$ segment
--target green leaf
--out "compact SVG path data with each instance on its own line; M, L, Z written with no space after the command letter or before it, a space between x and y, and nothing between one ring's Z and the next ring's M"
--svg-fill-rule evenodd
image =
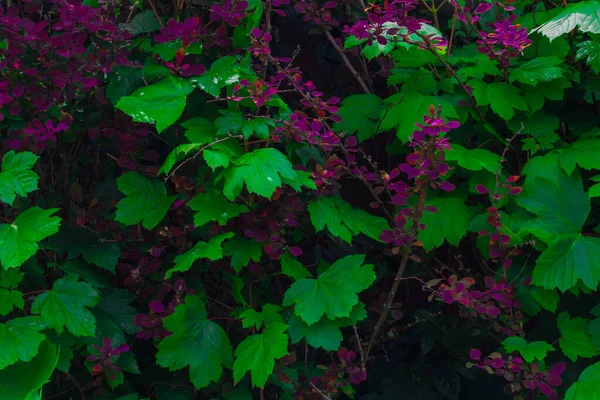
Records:
M255 327L256 329L260 329L264 321L264 318L262 314L253 309L248 309L239 314L242 321L243 328L248 329Z
M541 361L545 359L547 352L554 351L554 348L545 341L537 341L529 343L521 337L517 336L506 338L502 343L502 344L507 352L511 353L515 351L519 352L526 361L530 363L537 359Z
M469 170L475 171L479 171L483 169L495 174L497 171L500 164L500 156L484 149L472 149L470 150L456 144L452 144L452 150L446 151L445 156L446 154L445 161L457 161L458 165Z
M468 227L471 221L471 215L467 207L462 200L455 198L439 198L426 201L426 205L434 207L439 211L435 213L428 211L424 212L420 222L425 225L425 230L419 230L418 237L423 244L424 249L428 251L440 246L446 241L452 245L457 246L462 238L466 235Z
M31 207L17 217L12 224L0 224L0 264L6 269L19 266L36 253L39 248L38 242L55 233L58 231L61 219L55 216L50 216L60 210L55 208L46 210L36 207Z
M454 119L459 117L453 105L439 96L427 96L414 92L407 93L398 93L387 98L384 103L389 104L380 112L382 117L380 131L388 130L395 127L397 130L397 137L404 142L408 142L414 131L416 123L422 123L423 116L428 113L428 109L430 105L441 106L441 117L447 119Z
M130 23L125 25L125 29L133 36L141 34L155 31L160 30L161 24L152 10L148 10L138 14L132 19Z
M131 96L122 96L116 105L116 108L133 117L134 121L149 123L156 122L156 128L159 133L176 122L185 109L187 96L193 91L193 87L187 80L174 78L170 74L167 77L154 84L137 89Z
M106 97L110 100L113 105L117 103L121 97L129 95L135 90L144 85L142 68L136 67L115 66L109 75L109 82L106 88Z
M19 362L10 366L0 370L0 392L3 398L9 400L32 400L36 399L35 395L44 384L48 382L57 365L59 357L56 347L46 340L40 344L38 352L36 356L28 362Z
M237 135L241 133L245 139L249 139L253 135L260 139L267 139L270 135L270 127L275 127L275 123L269 119L265 118L248 118L244 117L241 111L236 111L218 110L224 116L218 117L215 121L215 125L217 128L217 133L220 135L226 135L228 134Z
M340 346L343 336L338 322L327 318L323 318L317 322L309 326L297 316L291 315L289 322L289 331L291 342L295 344L305 337L309 345L315 348L322 348L327 351L336 351Z
M167 196L167 192L163 183L156 179L152 179L144 176L134 171L130 171L117 179L119 190L127 196L116 205L117 208L115 220L129 226L142 222L142 225L147 229L152 229L158 225L165 216L169 208L175 199L175 196Z
M600 169L600 138L580 138L568 148L559 150L559 159L560 165L570 176L577 164L580 168L588 170L595 169Z
M317 232L327 228L332 235L340 238L350 244L353 237L362 233L374 240L380 241L379 237L384 230L389 228L387 221L383 218L374 216L365 211L354 208L338 196L323 197L323 196L307 205L311 220Z
M586 368L579 377L578 381L572 384L566 393L565 400L600 400L600 392L597 390L600 385L600 361Z
M401 67L409 68L420 67L429 64L434 64L438 63L438 59L432 54L428 51L420 49L416 46L411 46L408 48L400 47L391 53L392 57L396 62L396 66Z
M564 174L560 167L558 153L553 152L542 156L537 156L530 159L523 168L522 174L527 176L527 181L532 181L538 178L543 178L550 181L556 185L559 185L561 178Z
M17 290L10 290L1 288L0 291L0 315L4 316L10 313L16 307L22 310L24 305L23 293Z
M237 63L237 58L230 56L226 56L218 59L211 65L210 69L203 74L203 75L191 78L190 81L194 82L200 88L209 94L215 97L219 96L223 87L238 82L241 78L242 73L247 73L247 71Z
M237 236L225 244L223 248L223 254L231 257L231 265L236 271L238 273L252 260L256 262L260 262L264 245L254 240Z
M85 266L81 266L82 262L72 260L81 255L88 262L98 266L113 273L120 257L121 253L120 247L118 243L111 243L101 242L98 235L86 229L80 228L72 228L64 225L57 235L53 236L49 241L51 246L62 253L68 252L68 259L75 264L70 266L80 267L85 270ZM88 271L84 271L80 275L86 279L99 274L84 274Z
M230 368L232 361L232 348L227 335L219 325L214 322L208 320L205 305L196 295L188 295L185 299L185 303L177 306L174 313L170 316L164 319L164 327L174 334L162 340L158 345L157 364L163 367L168 367L171 372L190 366L190 380L197 389L206 387L212 382L218 382L223 372L223 367Z
M295 281L298 281L311 276L310 271L306 268L298 261L289 254L285 253L280 259L282 271L283 274L290 277Z
M244 205L240 205L230 202L219 192L212 190L207 192L196 195L188 204L188 205L192 210L197 211L194 216L194 222L195 226L199 227L211 221L216 221L219 225L223 226L232 218L234 218L243 213L248 212L248 208Z
M378 96L370 94L362 94L358 95L352 95L344 99L338 113L343 121L335 124L336 131L341 132L345 131L348 134L352 134L357 133L358 139L362 142L375 135L378 122L382 107L382 100Z
M233 160L234 166L229 167L225 172L225 182L223 193L227 199L233 200L241 193L244 183L250 193L255 193L264 197L270 198L278 187L282 187L282 182L281 178L286 178L290 180L297 180L298 176L294 170L290 161L280 152L273 148L260 148L248 153L237 159Z
M23 280L25 274L17 269L10 269L6 270L0 270L0 286L5 288L12 289L17 288L19 283Z
M135 325L134 321L135 317L139 312L129 305L135 300L135 296L131 292L124 290L116 289L105 295L92 311L97 323L97 327L96 338L102 338L109 337L112 341L113 346L127 343L124 333L130 334L134 334L141 330Z
M38 189L38 182L39 178L37 174L31 170L35 164L39 157L33 153L27 151L18 153L13 150L9 150L4 156L2 160L2 172L0 172L0 201L12 205L17 195L20 196L25 196L29 193Z
M266 327L262 333L248 336L236 349L235 353L236 359L233 365L234 384L238 383L249 370L251 374L252 386L263 388L274 368L275 360L288 354L288 337L285 333L288 327L282 323L271 323Z
M546 290L540 287L535 286L531 286L529 289L533 298L546 310L555 313L557 308L559 300L559 294L554 290Z
M36 297L32 305L32 312L36 314L41 314L49 328L55 329L59 334L62 333L65 326L74 336L93 336L95 329L95 318L86 307L92 307L100 301L98 294L90 285L84 282L77 282L77 277L65 277L54 282L52 290L41 294Z
M216 134L216 130L213 122L201 117L198 117L187 120L180 124L182 127L186 129L185 135L188 140L192 143L196 143L205 144L211 142L215 138Z
M13 319L4 324L0 324L0 342L3 346L3 350L0 354L0 370L19 361L29 361L38 354L38 349L40 345L46 337L40 331L46 328L46 325L41 317L22 317Z
M580 61L584 59L587 64L591 69L597 73L600 72L600 43L595 41L585 41L576 43L577 48L576 57L576 61Z
M170 152L165 161L160 168L158 172L159 174L163 173L168 175L176 163L186 157L191 153L197 151L202 147L202 143L191 143L187 144L182 144L176 147Z
M527 104L521 95L519 89L515 86L502 82L495 82L487 85L485 95L489 102L492 110L499 116L505 120L511 120L515 115L515 109L520 110L527 110L528 108Z
M534 33L537 32L544 36L548 37L551 41L556 38L577 28L582 32L593 33L600 33L600 3L593 1L581 1L583 2L572 3L563 8L561 12L553 18L530 32Z
M568 312L563 312L558 316L557 325L561 335L559 342L560 347L565 355L575 363L579 357L589 358L597 355L598 351L591 341L591 337L587 332L590 321L583 318L575 318L571 319Z
M592 290L596 290L600 277L600 239L581 235L580 233L590 212L590 201L584 190L580 175L575 173L570 177L560 171L555 177L557 184L547 179L541 178L531 179L528 175L523 192L516 199L518 204L526 210L535 214L539 217L524 224L519 233L531 233L550 245L537 260L533 275L533 283L548 289L558 288L563 292L576 285L579 279Z
M169 279L174 272L184 272L189 270L195 261L202 258L206 258L212 261L220 260L223 256L222 245L223 241L234 236L234 232L229 232L213 237L209 242L199 241L189 250L185 253L178 255L174 260L175 266L167 271L164 279Z
M284 306L295 304L295 314L301 318L309 325L316 323L324 315L331 319L349 316L353 308L358 302L358 293L368 288L375 281L375 275L373 271L373 265L368 264L361 266L364 260L364 254L345 257L337 261L316 279L305 279L295 282L286 292L284 296Z
M563 69L559 66L563 61L557 57L551 57L537 57L521 65L517 68L511 70L509 77L511 84L515 81L535 86L540 82L548 82L563 77Z

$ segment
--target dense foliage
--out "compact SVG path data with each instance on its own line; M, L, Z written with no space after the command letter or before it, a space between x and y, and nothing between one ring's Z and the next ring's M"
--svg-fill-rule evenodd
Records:
M0 397L4 400L65 399L361 399L545 399L592 400L600 397L600 207L600 79L600 3L595 1L503 0L496 2L457 0L322 1L318 0L18 0L0 9L0 123L2 138L0 178Z

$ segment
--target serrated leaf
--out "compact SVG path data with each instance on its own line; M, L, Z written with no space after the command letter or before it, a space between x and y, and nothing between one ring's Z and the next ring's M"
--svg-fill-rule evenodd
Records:
M295 282L286 292L284 296L284 306L295 305L295 314L310 326L315 323L325 315L331 319L349 316L353 308L358 302L358 293L368 288L375 281L375 275L373 271L373 266L369 264L363 265L364 255L354 255L345 257L337 261L315 279L305 279Z
M49 240L50 245L56 250L62 253L68 253L68 261L73 261L77 266L76 258L81 255L87 262L98 266L114 274L116 266L119 260L121 253L120 247L118 243L110 243L102 242L97 235L87 229L79 228L72 228L68 226L64 226L61 230ZM91 277L88 273L87 277Z
M566 394L565 400L596 400L600 399L598 388L600 385L600 361L588 367L582 372L577 381L570 386Z
M19 362L0 370L0 392L5 399L24 400L36 400L42 397L35 397L42 386L48 382L57 365L59 356L55 346L46 340L40 344L38 352L33 359L27 362Z
M506 338L502 343L502 344L507 352L511 353L515 351L519 352L526 361L530 363L536 359L542 361L545 359L547 352L554 351L554 348L546 342L542 341L537 341L529 343L521 337L517 336Z
M235 353L236 359L233 365L234 384L238 383L249 370L251 374L252 386L263 388L269 376L273 371L276 359L280 358L288 354L288 337L285 332L288 327L282 323L270 323L261 334L250 335L236 348Z
M598 351L592 343L590 335L587 332L590 321L583 318L575 318L571 319L568 312L562 312L557 319L557 325L561 335L559 342L560 347L565 355L574 362L580 357L588 358L597 355Z
M187 96L193 91L193 87L187 80L173 78L170 74L165 78L151 85L143 87L137 90L129 96L124 96L120 98L115 107L127 114L133 117L134 121L139 122L151 123L156 122L156 128L159 133L176 122L182 114L185 108Z
M295 281L298 281L311 276L309 270L303 266L300 262L295 259L289 254L285 253L280 259L282 271L283 274L290 277Z
M240 158L233 160L234 166L230 166L225 172L225 183L223 191L225 197L231 200L235 199L241 192L245 183L249 193L255 193L264 197L270 198L278 187L282 187L282 182L281 178L286 178L292 180L297 180L298 176L292 167L291 161L275 148L261 148L245 154Z
M252 260L259 263L262 255L263 248L262 244L254 240L241 237L238 236L227 242L223 248L223 255L231 257L231 265L236 271L238 273Z
M96 337L101 338L110 337L114 347L126 343L126 339L123 333L134 334L141 330L134 322L135 317L139 312L129 304L136 300L134 295L128 291L116 289L105 295L92 311L97 321L97 333Z
M148 10L138 14L133 18L129 24L124 25L125 29L133 36L141 34L155 31L160 30L161 26L160 22L152 10Z
M505 120L511 120L515 115L515 110L527 110L528 108L527 104L523 98L519 89L515 86L502 82L494 82L486 86L486 96L489 100L490 107L496 114Z
M199 194L194 197L188 204L189 207L196 212L194 216L194 222L195 226L199 227L211 221L215 221L222 226L226 224L230 219L248 211L248 208L244 205L240 205L230 202L220 193L216 191L211 191Z
M597 73L600 72L600 43L595 41L585 41L576 43L577 48L576 57L577 61L585 60L588 66Z
M116 221L123 223L128 226L134 225L141 222L146 229L152 229L158 225L165 216L169 208L175 199L175 196L167 196L167 192L163 183L156 179L152 179L144 176L134 171L130 171L117 179L117 183L120 191L127 196L117 203Z
M158 172L159 173L169 174L171 170L177 162L188 156L190 154L197 151L202 148L202 144L198 143L191 143L187 144L183 144L176 147L171 151L160 168Z
M555 176L558 185L544 178L526 179L523 192L516 199L518 204L525 209L537 215L537 219L528 222L522 226L520 233L531 233L550 245L537 260L533 275L533 283L542 286L547 289L559 288L563 292L576 285L580 279L589 289L596 290L600 277L600 239L581 235L580 233L590 212L590 206L589 199L583 189L581 178L578 173L571 176L561 173Z
M600 33L600 3L593 1L583 1L581 2L573 3L566 5L558 15L531 31L533 33L538 32L544 36L548 37L551 41L556 38L577 28L582 32L593 33Z
M184 272L190 269L194 262L202 258L206 258L211 261L215 261L223 258L222 242L234 236L234 232L227 232L227 233L215 236L209 242L199 241L189 250L185 253L178 255L174 260L175 266L166 272L165 279L169 279L174 272Z
M27 317L15 318L9 321L5 324L0 323L0 342L3 346L3 350L0 354L0 370L19 361L30 361L38 352L39 346L46 337L40 331L47 327L41 317Z
M458 165L469 170L478 171L483 169L495 174L497 172L500 162L500 156L484 149L467 149L459 145L452 144L452 150L446 151L445 156L446 154L445 161L457 161Z
M600 169L600 138L581 138L576 141L568 148L559 150L559 163L568 175L572 173L577 165L581 168L588 170L595 169Z
M243 73L248 73L245 69L237 63L237 58L230 56L225 56L214 61L209 70L204 73L203 75L191 78L190 81L196 84L200 88L209 94L215 97L219 96L222 88L225 86L233 84L239 81Z
M5 288L12 289L17 289L18 285L23 279L25 274L17 269L10 269L6 270L0 270L0 286Z
M17 195L20 196L25 196L29 193L38 189L38 183L39 177L32 169L39 157L33 153L26 151L17 153L13 150L9 150L4 156L2 160L2 170L0 173L0 201L12 205Z
M531 181L540 178L544 178L559 186L561 177L565 173L561 170L558 153L552 152L545 155L531 158L523 167L522 174L527 176L527 181Z
M563 77L563 69L559 66L563 61L557 57L550 56L552 57L537 57L524 63L517 68L511 70L509 77L510 82L512 83L516 81L534 86L541 82L548 82Z
M462 238L466 235L468 226L471 221L471 215L466 205L460 199L452 198L439 198L426 201L426 205L435 207L438 211L437 214L426 210L419 222L425 225L425 230L419 230L418 237L423 244L424 249L428 251L440 246L446 241L452 245L457 246Z
M311 220L317 232L327 228L332 235L340 238L350 244L353 237L362 233L374 240L380 241L379 237L384 230L389 228L387 221L383 218L374 216L365 211L354 208L338 196L323 197L323 196L307 205Z
M106 88L106 97L110 100L113 105L117 103L121 97L129 95L134 91L144 85L142 68L136 67L115 66L109 75L109 82Z
M264 321L264 318L262 314L253 309L247 309L240 314L240 318L242 319L242 324L243 328L248 329L255 328L260 329Z
M38 207L31 207L17 217L12 224L0 224L0 264L6 269L19 266L36 253L39 248L38 242L55 233L58 231L61 219L55 216L50 216L60 210L55 208L44 210Z
M77 277L65 277L54 282L52 289L37 296L32 305L32 312L36 314L41 314L49 328L55 329L59 334L63 332L65 326L74 336L93 336L95 329L95 319L91 313L86 307L94 307L100 300L98 293L90 285L84 282L77 282Z
M400 47L393 51L391 54L398 67L411 68L420 67L429 64L435 64L439 62L437 58L432 54L428 51L421 49L416 46L411 46L408 48Z
M164 327L174 334L162 340L158 345L157 364L163 367L168 367L171 372L190 366L190 380L197 389L206 387L212 382L218 382L223 372L223 367L230 368L232 361L232 348L227 335L219 325L207 319L207 314L203 302L196 295L187 295L184 304L178 305L172 315L164 319Z
M24 305L23 293L17 290L10 290L1 288L0 291L0 315L4 316L12 312L15 307L19 309L23 309Z
M344 99L337 115L343 118L341 122L335 124L336 131L340 132L344 131L348 134L352 134L356 133L360 142L364 141L373 136L378 132L375 132L381 111L382 107L382 100L378 96L370 94L362 94L358 95L352 95Z
M384 101L387 105L381 112L381 122L380 131L388 130L393 128L397 129L396 136L404 142L408 142L416 128L414 124L423 122L423 116L427 114L430 105L441 106L441 118L450 119L459 118L454 106L444 99L438 96L427 96L414 92L398 93L389 97Z

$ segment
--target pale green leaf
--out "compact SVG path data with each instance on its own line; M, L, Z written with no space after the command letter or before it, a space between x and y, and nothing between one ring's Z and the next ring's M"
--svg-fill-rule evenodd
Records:
M556 38L577 28L582 32L593 33L600 33L600 4L596 1L580 1L582 2L572 3L563 8L561 12L553 18L531 31L533 33L538 32L544 36L548 37L551 41Z
M600 361L586 368L579 377L578 381L571 385L566 393L565 400L600 400L600 392L598 389L600 386Z
M456 144L452 144L452 150L446 152L445 161L457 161L458 165L469 170L478 171L483 169L495 174L499 168L500 160L500 156L484 149L468 149Z

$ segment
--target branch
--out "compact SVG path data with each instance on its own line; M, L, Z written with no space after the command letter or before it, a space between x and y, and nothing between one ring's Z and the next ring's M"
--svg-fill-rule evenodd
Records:
M331 398L318 388L311 382L310 383L311 388L315 391L325 400L332 400Z
M364 92L371 95L371 92L365 83L360 76L360 75L352 65L341 48L336 44L335 40L325 25L321 25L321 29L323 30L329 41L340 55L343 61L346 66L354 76L357 81L360 85Z
M166 177L164 181L166 182L184 165L188 162L196 158L200 155L201 155L204 150L212 146L217 144L228 140L233 138L237 138L239 139L244 137L241 135L230 135L226 137L221 139L220 139L201 147L199 151L193 156L185 160L181 163Z

